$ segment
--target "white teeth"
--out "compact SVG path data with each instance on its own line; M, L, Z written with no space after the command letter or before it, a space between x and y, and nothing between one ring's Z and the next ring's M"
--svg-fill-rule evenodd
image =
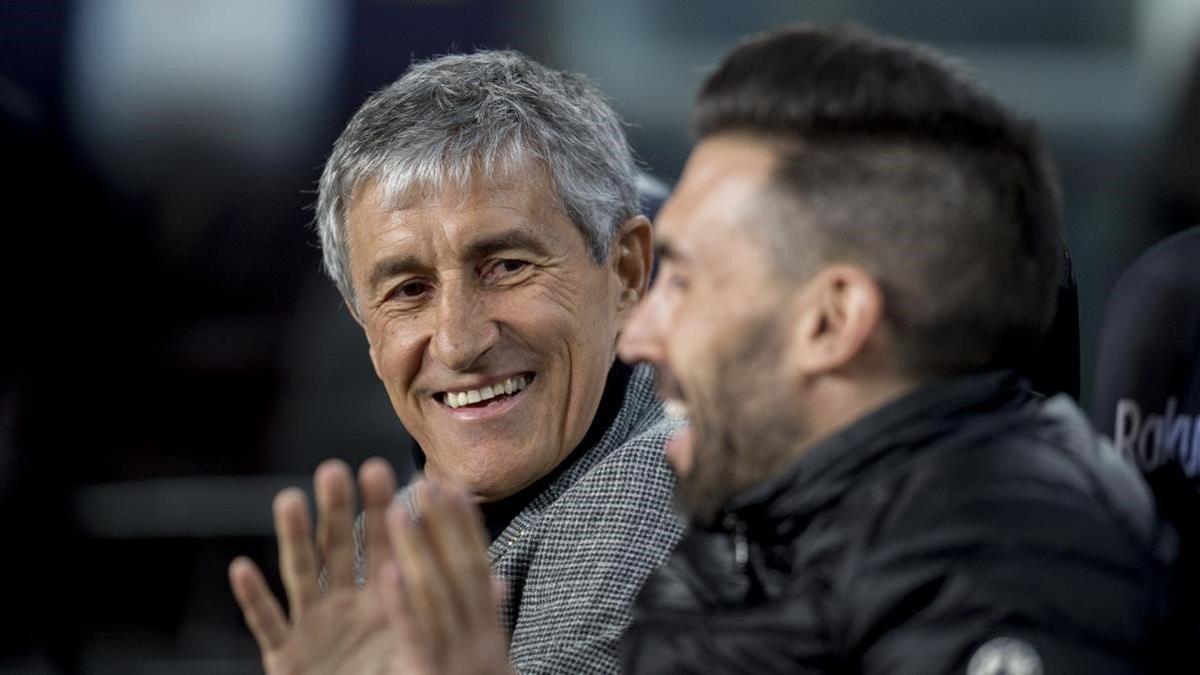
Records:
M687 420L687 410L686 406L682 401L676 400L665 400L663 406L665 415L676 420Z
M477 403L491 399L501 395L510 395L520 391L528 385L525 376L515 376L508 378L504 381L478 389L456 392L446 392L444 398L445 404L452 408L457 408L465 405Z

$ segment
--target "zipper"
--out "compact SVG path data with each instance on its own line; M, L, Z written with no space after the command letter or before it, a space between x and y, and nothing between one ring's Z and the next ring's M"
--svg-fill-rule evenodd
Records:
M749 547L746 532L747 528L745 523L732 514L727 514L722 524L731 531L733 538L733 547L734 561L739 571L745 573L749 560Z

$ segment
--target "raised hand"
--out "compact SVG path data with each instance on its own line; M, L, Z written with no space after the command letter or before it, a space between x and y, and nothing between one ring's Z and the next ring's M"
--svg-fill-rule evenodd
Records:
M475 675L512 672L507 657L507 640L499 621L497 606L498 587L490 575L486 537L478 511L462 493L423 482L415 486L422 516L416 521L398 503L389 509L386 520L395 557L382 568L382 585L396 646L393 674L415 674Z
M316 547L313 541L306 498L299 489L282 490L273 503L282 579L290 609L286 617L258 567L244 556L231 562L229 573L231 587L262 653L264 667L269 675L308 673L357 675L389 672L394 662L395 632L389 623L384 596L376 590L385 559L391 555L385 514L395 492L395 479L389 464L376 458L364 463L358 476L364 511L364 546L366 557L366 589L360 591L355 585L353 521L355 510L350 471L343 462L332 460L321 464L313 475L318 514ZM328 591L322 595L317 584L322 562L327 572Z

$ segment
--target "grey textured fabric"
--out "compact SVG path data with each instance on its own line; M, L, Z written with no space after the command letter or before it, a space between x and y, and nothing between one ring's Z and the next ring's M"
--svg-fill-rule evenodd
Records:
M577 450L583 454L509 523L488 549L493 573L507 582L509 591L502 608L502 619L511 636L510 658L518 673L583 673L618 672L618 640L631 619L632 602L648 574L666 560L683 533L683 523L673 509L674 474L664 460L663 443L680 424L665 416L655 393L653 368L641 364L633 370L617 417L595 445ZM396 497L414 507L405 490ZM361 584L362 559L360 546L357 562Z

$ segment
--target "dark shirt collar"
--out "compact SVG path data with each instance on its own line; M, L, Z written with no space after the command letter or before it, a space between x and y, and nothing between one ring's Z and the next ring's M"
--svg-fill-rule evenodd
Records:
M808 449L780 474L735 496L722 512L725 517L733 515L739 520L755 520L811 512L845 493L868 465L887 459L901 461L900 451L916 451L938 438L959 429L965 420L976 415L1027 404L1034 396L1019 375L1010 371L991 371L952 378L925 385L883 406Z
M482 504L481 508L490 539L494 540L509 524L513 519L581 456L599 441L614 421L621 408L630 377L633 371L631 367L617 359L608 373L603 394L595 415L584 437L572 452L551 472L515 494L497 501ZM425 453L414 440L413 445L413 461L418 470L423 470L426 460Z

